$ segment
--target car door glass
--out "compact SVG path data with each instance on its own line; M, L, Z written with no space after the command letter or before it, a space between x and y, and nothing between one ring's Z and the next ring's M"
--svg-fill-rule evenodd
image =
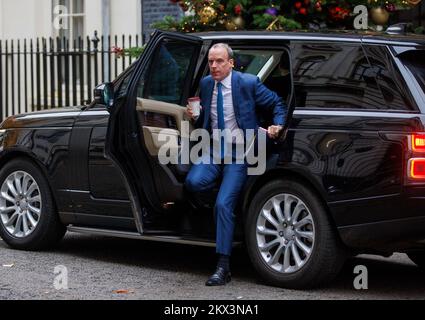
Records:
M252 74L259 77L262 82L271 90L275 92L286 101L291 92L292 84L290 73L290 61L289 54L284 50L265 50L237 49L234 52L234 59L235 63L234 70L244 73Z
M403 92L402 87L405 82L404 81L399 73L397 68L393 60L388 51L387 47L379 45L364 45L364 48L371 66L371 70L373 70L373 74L382 92L387 108L393 110L404 110L409 111L415 109L408 95ZM415 58L420 61L419 57Z
M147 70L141 77L138 84L137 96L140 98L150 99L165 102L176 104L180 104L182 97L188 71L192 60L196 50L196 45L191 46L187 44L169 40L161 43L154 56L150 66Z
M415 78L422 90L422 92L425 96L425 50L410 50L401 54L399 57L406 67L408 68Z
M234 59L235 63L234 70L246 73L257 75L267 62L273 57L273 53L271 52L255 50L234 50Z
M115 97L116 99L123 96L127 93L128 86L132 75L132 71L134 70L135 66L135 62L132 63L122 74L118 76L118 77L114 82L114 87Z
M266 87L276 93L285 102L289 104L288 98L291 96L292 87L292 83L290 71L290 62L289 53L284 49L278 50L274 49L270 50L265 48L261 50L245 48L238 48L233 50L234 56L234 70L244 73L255 75L261 80ZM272 124L273 120L271 116L268 112L262 112L261 110L257 110L257 118L262 127L266 127Z
M255 75L259 77L263 80L267 78L276 68L281 60L284 53L283 51L257 50L241 49L235 49L234 52L234 70L244 73L247 73Z
M292 44L293 72L296 103L296 108L312 108L355 109L370 110L389 109L376 80L376 67L369 64L361 45L346 43L331 43L325 44L300 42Z

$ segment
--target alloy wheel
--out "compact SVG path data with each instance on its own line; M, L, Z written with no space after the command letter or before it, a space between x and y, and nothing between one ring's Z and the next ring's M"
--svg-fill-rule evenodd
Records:
M269 267L281 273L288 274L296 272L302 268L308 261L313 251L315 235L315 227L313 218L308 208L302 200L294 194L277 194L267 201L262 208L257 218L256 235L258 249L263 260Z
M29 236L36 228L40 220L40 216L42 207L42 202L40 189L36 181L29 173L22 171L15 171L8 176L4 181L0 190L0 220L7 231L9 233L15 237L22 238Z

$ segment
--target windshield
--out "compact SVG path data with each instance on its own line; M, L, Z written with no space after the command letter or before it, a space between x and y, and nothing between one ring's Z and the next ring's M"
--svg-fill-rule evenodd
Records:
M425 50L410 50L400 55L400 58L415 77L421 88L423 93L425 94Z

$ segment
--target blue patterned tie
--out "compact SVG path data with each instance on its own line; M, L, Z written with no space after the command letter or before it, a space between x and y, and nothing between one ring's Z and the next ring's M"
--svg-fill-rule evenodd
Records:
M218 129L220 130L224 130L225 128L224 113L224 102L222 90L222 83L218 81L217 86L217 109L218 125ZM225 142L224 137L221 137L221 159L223 159L225 154L224 149Z

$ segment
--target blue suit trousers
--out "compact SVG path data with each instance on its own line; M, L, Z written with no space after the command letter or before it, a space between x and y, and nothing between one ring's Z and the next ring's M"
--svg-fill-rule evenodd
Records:
M210 163L201 162L193 165L186 179L185 185L188 191L193 192L203 192L208 191L215 187L220 177L222 177L222 180L214 209L216 226L216 251L218 254L231 255L235 223L235 218L234 211L238 201L239 195L242 190L247 178L247 165L234 163L228 164L214 164L211 156Z

